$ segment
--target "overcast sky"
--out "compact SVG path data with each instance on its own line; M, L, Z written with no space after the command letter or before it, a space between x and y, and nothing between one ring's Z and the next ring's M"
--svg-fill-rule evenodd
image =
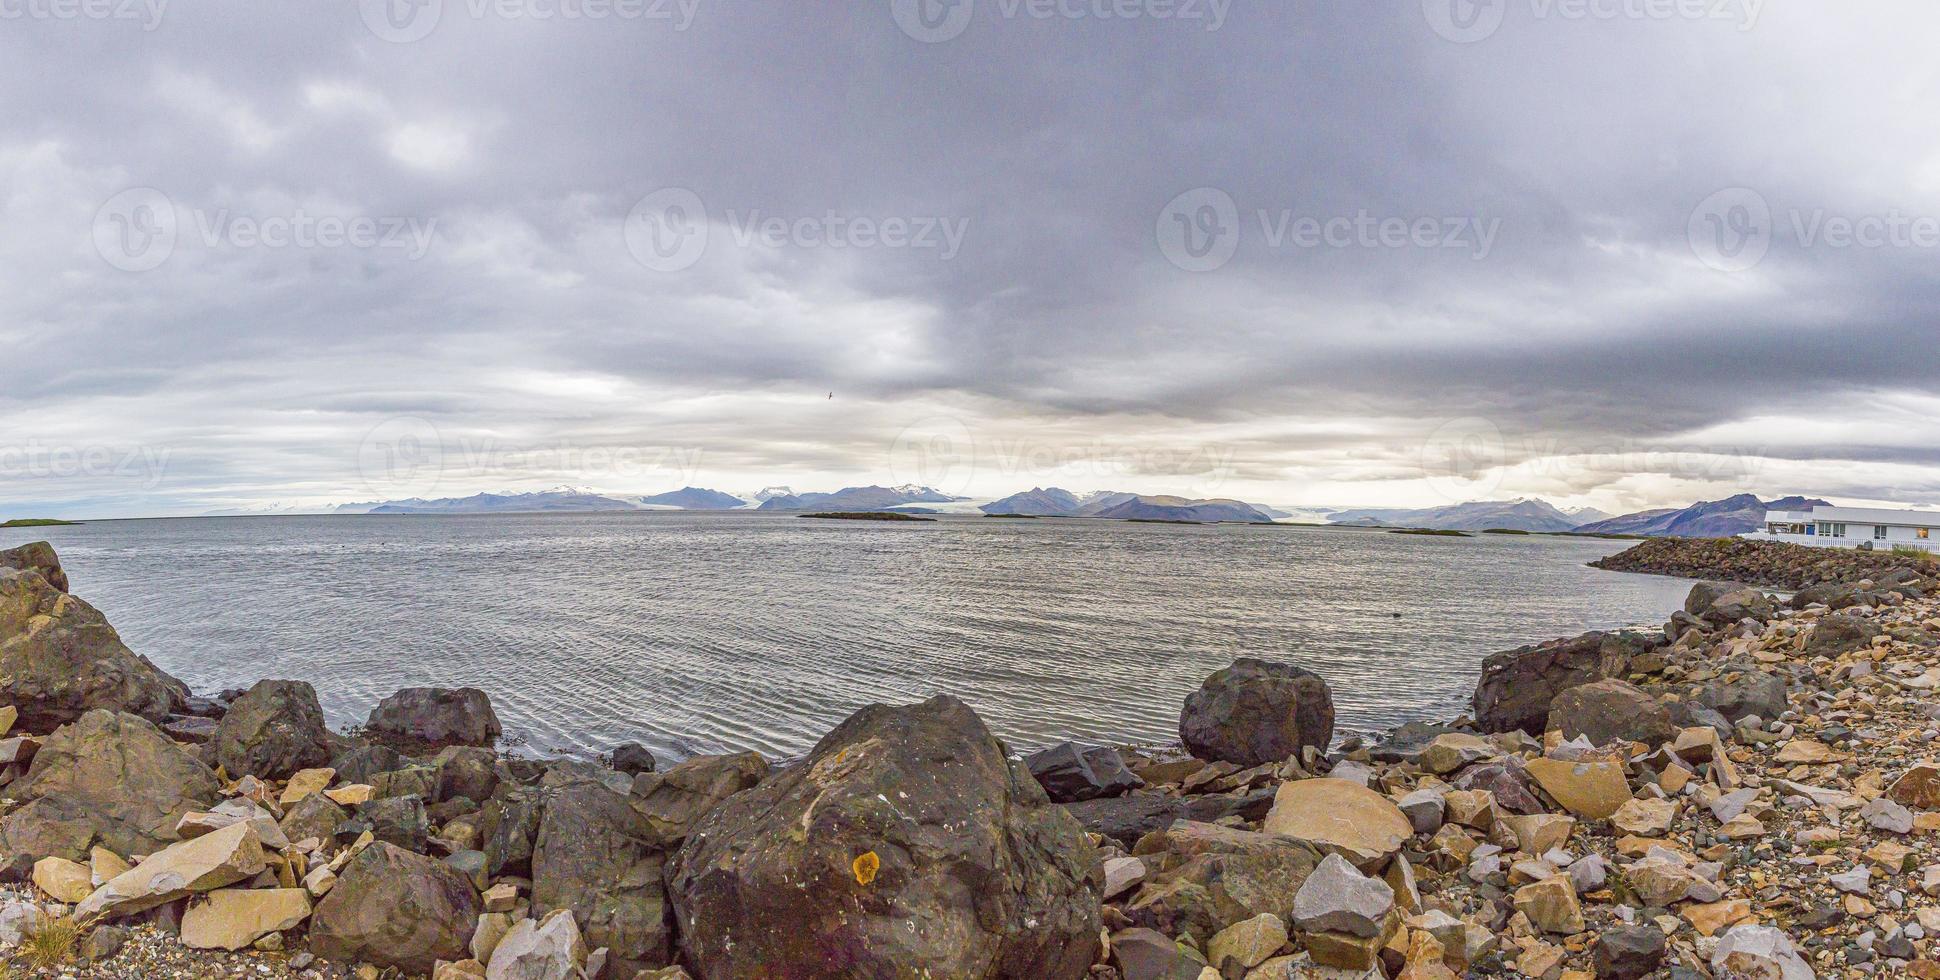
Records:
M618 492L920 482L979 497L1040 485L1230 496L1283 505L1423 505L1527 495L1623 511L1747 491L1940 503L1940 61L1940 7L1927 0L1394 0L928 0L816 3L709 0L435 0L322 3L0 0L0 516L132 516L578 485Z

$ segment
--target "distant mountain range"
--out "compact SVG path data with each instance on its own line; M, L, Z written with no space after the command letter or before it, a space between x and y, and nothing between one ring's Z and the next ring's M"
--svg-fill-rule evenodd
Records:
M1341 511L1330 515L1330 523L1376 526L1416 527L1446 530L1476 531L1490 529L1505 529L1538 532L1556 532L1573 530L1585 521L1539 499L1526 498L1503 502L1481 501L1464 503L1438 508L1416 509L1368 509Z
M831 493L806 493L778 492L763 499L758 508L764 511L787 510L816 510L842 512L857 512L905 508L909 505L927 503L950 503L961 499L924 486L906 485L897 487L868 486L847 488ZM783 492L788 488L772 488Z
M1575 529L1585 533L1614 533L1664 537L1728 537L1760 529L1763 525L1766 510L1805 510L1815 506L1831 506L1824 500L1796 495L1763 502L1753 494L1741 494L1723 500L1698 503L1686 508L1650 510L1588 524Z
M1114 519L1263 522L1287 515L1273 508L1226 499L1195 499L1172 496L1152 496L1113 491L1097 491L1081 494L1054 487L1036 488L994 501L979 508L984 514L1071 517L1094 517Z
M415 498L371 504L346 505L337 509L337 513L360 513L376 515L424 514L531 513L540 512L592 512L639 509L638 500L601 494L581 488L559 487L537 492L480 493L469 497L431 499Z
M1589 507L1565 511L1539 499L1470 502L1439 508L1415 509L1358 509L1330 512L1330 523L1365 526L1408 527L1471 531L1498 529L1529 531L1685 537L1729 537L1762 528L1766 510L1803 510L1827 501L1794 496L1763 502L1753 494L1742 494L1722 500L1700 502L1684 508L1655 509L1614 517Z
M430 499L416 498L392 501L348 504L329 509L330 513L391 515L578 512L601 512L662 509L713 511L756 509L770 511L814 509L836 511L860 511L906 508L912 504L954 502L962 499L922 486L881 487L850 487L831 493L795 493L785 487L768 487L751 499L716 490L692 487L649 496L638 496L598 492L584 488L560 487L534 492L481 493L466 497Z
M715 490L689 487L680 490L639 498L641 503L648 506L668 507L687 510L732 510L748 507L750 502L734 495Z
M886 510L913 513L954 513L1208 522L1263 522L1295 516L1262 504L1222 498L1202 499L1112 491L1075 492L1055 487L1036 487L978 506L925 485L847 487L833 492L797 492L786 486L771 486L753 494L735 494L696 486L642 497L567 486L532 492L481 493L466 497L354 503L322 508L322 513L383 515L590 512L653 510L789 512L810 510L848 512ZM1362 508L1301 511L1300 518L1340 525L1474 531L1490 529L1686 537L1726 537L1761 529L1766 510L1803 510L1827 501L1794 495L1766 502L1749 493L1721 500L1700 502L1687 507L1648 510L1614 517L1593 508L1562 509L1538 498L1469 502L1435 508ZM259 515L320 511L291 506L241 512Z

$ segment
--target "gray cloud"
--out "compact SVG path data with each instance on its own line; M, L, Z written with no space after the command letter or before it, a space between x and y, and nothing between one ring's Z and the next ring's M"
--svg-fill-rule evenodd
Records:
M394 42L361 16L368 5L165 4L158 22L23 17L0 22L0 188L0 447L0 501L88 516L379 497L398 489L359 464L373 436L422 422L462 464L442 470L446 493L572 482L648 492L689 480L737 488L888 480L909 468L898 441L942 419L976 444L966 491L996 493L1051 480L1178 491L1214 488L1286 503L1436 503L1423 460L1448 419L1484 419L1501 438L1498 494L1535 493L1612 509L1744 489L1935 500L1936 242L1920 236L1940 212L1940 137L1917 125L1937 94L1924 43L1940 12L1911 0L1836 10L1746 3L1713 18L1630 16L1644 6L1498 0L1500 26L1472 44L1450 40L1415 3L1040 4L978 0L960 34L929 44L899 27L891 4L643 3L601 20L533 17L577 4L443 0L425 36ZM1194 273L1167 246L1168 203L1204 188L1233 202L1210 228L1231 254ZM648 256L636 204L670 187L692 192L705 250ZM154 230L115 196L133 187L160 191L175 237L159 266L131 272L127 247ZM156 480L31 459L133 450L168 459ZM1715 236L1749 230L1748 251L1719 255ZM1885 238L1841 242L1841 219Z

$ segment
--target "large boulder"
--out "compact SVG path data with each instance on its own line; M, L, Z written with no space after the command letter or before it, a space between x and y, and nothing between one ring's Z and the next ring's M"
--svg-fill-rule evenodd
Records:
M685 840L696 823L729 797L756 786L770 775L770 766L757 752L725 755L697 756L663 772L636 773L630 788L630 793L660 839L672 847Z
M1028 769L1055 803L1070 803L1107 796L1116 796L1144 786L1144 781L1127 769L1118 750L1106 746L1084 750L1069 741L1026 757L1024 761Z
M1346 779L1313 778L1282 783L1276 792L1274 804L1262 824L1262 831L1304 841L1324 853L1337 853L1367 873L1379 873L1415 832L1410 819L1386 796Z
M1550 724L1568 739L1584 736L1597 746L1620 740L1640 742L1653 747L1674 737L1677 731L1668 708L1664 703L1637 687L1624 681L1611 678L1566 689L1553 700L1550 710Z
M684 959L702 980L768 975L803 980L924 975L979 980L1084 977L1100 944L1102 874L1082 830L1007 754L972 710L955 698L939 697L912 707L871 706L856 713L821 740L805 760L722 804L699 822L670 865L668 879Z
M1223 928L1265 913L1288 916L1295 895L1324 858L1311 844L1273 833L1260 833L1183 820L1141 840L1133 851L1147 866L1148 878L1126 911L1134 923L1171 935L1191 935L1201 947Z
M1763 592L1757 588L1729 586L1718 583L1698 583L1687 598L1685 612L1712 624L1727 626L1748 619L1763 623L1772 619L1776 612L1774 602Z
M1843 614L1830 614L1822 617L1812 632L1804 652L1808 656L1835 657L1869 647L1880 632L1879 627L1869 620L1858 616Z
M128 649L103 615L85 602L58 589L39 572L0 568L0 701L18 709L18 725L28 731L44 732L75 720L92 708L124 712L158 723L166 719L177 696L186 697L186 687Z
M1725 674L1708 682L1697 695L1697 703L1716 711L1730 722L1735 723L1743 718L1754 715L1766 721L1773 721L1789 708L1786 683L1783 677L1760 669L1748 668Z
M485 693L477 689L406 688L382 700L368 717L367 728L371 735L392 740L409 747L440 748L456 745L491 747L503 731Z
M552 790L545 802L531 858L534 909L538 912L560 909L571 910L589 946L609 949L609 968L620 977L669 964L672 956L672 932L663 874L669 850L634 799L595 780L581 778Z
M54 549L46 542L35 542L23 546L0 551L0 569L8 569L39 572L55 589L67 593L70 587L68 579Z
M437 774L432 802L444 802L460 798L481 802L491 798L499 783L496 753L489 749L467 746L452 746L440 751L431 764Z
M1490 655L1483 662L1472 705L1477 723L1487 732L1523 731L1538 737L1548 728L1550 707L1555 697L1569 688L1621 675L1632 657L1661 645L1661 639L1630 632L1591 632L1575 637L1550 641Z
M266 780L282 780L299 770L324 766L332 756L331 740L314 688L309 683L287 680L263 680L233 702L218 726L213 742L217 764L235 779L250 774Z
M367 962L382 967L395 967L417 974L430 974L438 960L456 961L466 959L482 905L472 884L462 873L438 861L383 842L368 845L352 859L315 910L310 925L310 951L321 957L348 963Z
M1269 813L1275 797L1275 787L1268 786L1253 790L1221 794L1197 794L1178 798L1155 792L1135 792L1121 797L1103 797L1067 805L1067 809L1087 831L1112 839L1129 849L1146 835L1171 826L1178 821L1213 823L1233 816L1256 823Z
M208 810L220 798L216 775L196 757L163 735L152 723L132 715L96 710L55 731L43 744L25 778L7 789L16 799L63 800L79 805L102 843L119 854L151 853L176 840L175 826L187 813ZM0 823L0 835L10 840L30 833L20 822L30 818L16 812Z
M374 743L352 743L338 752L329 763L329 767L335 769L338 779L347 784L369 784L380 774L402 768L406 763L406 759L391 747Z
M1199 689L1186 698L1180 721L1180 735L1185 748L1198 758L1249 767L1278 762L1299 754L1304 746L1325 752L1333 736L1334 710L1329 687L1316 673L1290 665L1243 658L1210 676Z

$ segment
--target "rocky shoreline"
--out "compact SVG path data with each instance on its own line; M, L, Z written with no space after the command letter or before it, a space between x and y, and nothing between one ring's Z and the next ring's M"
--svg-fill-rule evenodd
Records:
M1057 746L1019 761L955 698L861 710L781 770L754 754L699 757L662 771L645 749L623 746L604 765L500 756L490 699L476 690L409 689L386 699L354 736L329 732L310 684L282 679L204 699L125 646L101 614L71 594L57 555L43 543L0 554L0 977L430 977L504 980L920 977L1121 980L1288 980L1299 977L1775 978L1940 975L1940 836L1940 609L1933 565L1903 556L1660 538L1598 563L1600 567L1704 577L1660 633L1594 633L1503 651L1486 660L1468 717L1337 745L1327 680L1293 665L1246 658L1215 674L1183 705L1178 749ZM1740 582L1797 592L1782 599Z

